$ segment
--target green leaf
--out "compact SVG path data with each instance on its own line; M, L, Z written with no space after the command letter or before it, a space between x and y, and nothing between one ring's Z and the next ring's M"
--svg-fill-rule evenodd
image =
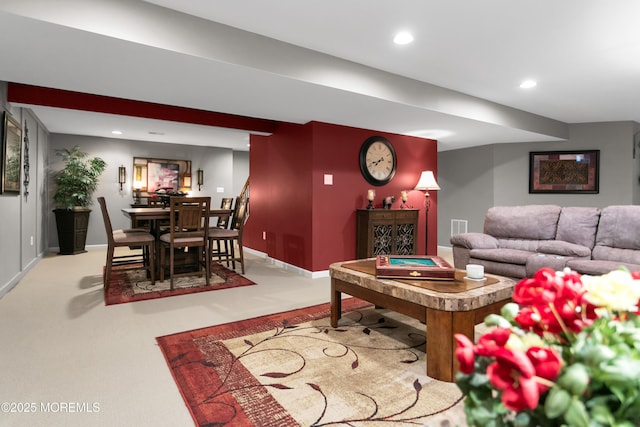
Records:
M589 427L589 419L588 414L584 405L582 401L574 398L571 402L564 416L564 418L568 425L574 427Z
M559 387L553 387L550 391L544 403L544 411L547 417L551 419L557 418L565 413L569 407L572 400L571 396L568 391Z

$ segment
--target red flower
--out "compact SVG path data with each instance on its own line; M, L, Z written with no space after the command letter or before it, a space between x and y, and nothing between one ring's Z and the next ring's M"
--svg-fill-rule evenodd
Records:
M460 371L466 374L472 373L474 369L474 359L475 355L473 342L466 336L462 334L455 334L455 338L457 343L457 347L455 352L458 362Z
M561 368L561 362L560 358L556 352L548 348L532 347L527 350L526 354L534 367L536 376L546 379L553 382L558 376ZM549 388L547 385L538 382L538 389L541 394Z
M530 330L542 336L546 332L560 334L566 330L578 333L596 317L595 307L584 299L585 291L581 282L581 277L577 272L568 270L559 274L548 268L543 268L536 273L533 278L523 279L515 286L513 299L522 307L515 320L526 330Z
M502 391L501 399L506 408L511 410L518 411L535 408L538 403L540 394L537 383L534 378L535 372L534 366L525 353L512 351L505 348L501 348L496 353L496 361L487 367L487 374L492 385L497 389Z
M498 349L503 348L506 344L509 338L511 331L507 328L497 327L480 337L476 348L476 352L478 355L490 357L494 355Z

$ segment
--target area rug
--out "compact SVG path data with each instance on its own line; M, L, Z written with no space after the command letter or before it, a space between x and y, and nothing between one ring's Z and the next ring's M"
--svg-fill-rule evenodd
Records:
M130 270L124 271L112 270L110 285L108 291L105 295L105 305L111 305L195 293L225 289L243 286L255 285L257 284L234 271L216 263L211 265L212 275L209 286L205 284L205 277L182 277L174 279L174 289L170 290L170 282L167 276L163 282L157 280L153 286L146 276L146 272L142 270Z
M445 426L466 425L461 402L462 395L455 384L437 381L426 376L424 325L399 314L376 308L352 297L343 301L344 314L337 328L330 327L330 308L328 304L179 333L156 338L184 400L197 426Z

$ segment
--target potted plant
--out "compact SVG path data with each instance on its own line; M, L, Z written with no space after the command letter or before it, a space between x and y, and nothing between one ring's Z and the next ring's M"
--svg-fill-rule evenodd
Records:
M97 188L99 177L106 168L107 164L104 160L98 157L86 159L87 153L80 150L77 145L70 149L61 149L56 151L57 155L61 156L64 162L64 168L56 173L54 180L57 187L54 197L56 207L55 212L60 250L59 254L67 255L85 252L85 247L90 210L88 206L92 204L92 194Z

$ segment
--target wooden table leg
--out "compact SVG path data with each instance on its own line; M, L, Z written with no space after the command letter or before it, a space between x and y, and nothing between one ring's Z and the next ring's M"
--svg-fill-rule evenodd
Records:
M331 326L335 328L338 326L338 322L341 317L341 292L336 290L336 286L335 279L331 278Z
M441 381L454 382L457 369L457 361L455 357L455 343L454 334L461 333L467 336L472 340L474 339L475 311L461 312L454 312L431 309L427 308L426 319L427 323L426 330L426 340L427 376Z

